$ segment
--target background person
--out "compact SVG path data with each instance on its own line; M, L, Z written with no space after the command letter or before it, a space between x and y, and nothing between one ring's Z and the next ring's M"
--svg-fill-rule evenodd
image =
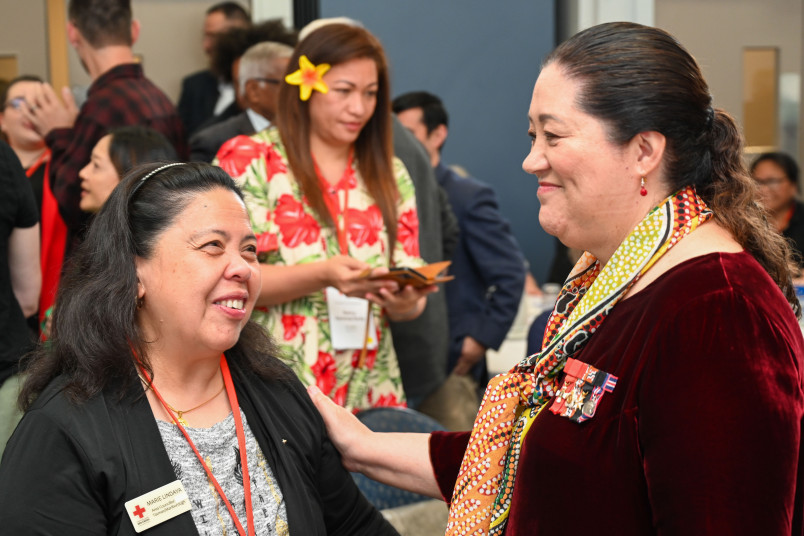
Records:
M140 25L132 16L130 0L71 0L69 4L67 33L68 38L92 80L85 103L78 109L68 87L61 90L62 102L49 84L43 84L23 109L24 116L44 138L52 153L50 180L60 213L69 230L65 255L69 259L71 248L80 241L90 215L80 209L80 180L78 173L89 161L92 148L110 129L121 126L143 124L162 132L172 143L181 157L186 157L187 152L181 123L172 104L166 95L144 76L142 65L136 62L132 48L139 35Z
M245 110L239 114L203 129L190 137L190 161L211 162L224 142L239 135L250 135L263 130L271 125L275 118L279 88L294 48L283 43L261 42L249 48L238 61L238 82Z
M421 266L418 245L418 228L413 187L402 163L392 157L391 120L387 66L383 50L375 37L362 28L341 24L328 24L312 32L297 45L288 70L300 69L284 80L300 82L300 86L284 83L280 89L277 126L248 138L238 137L224 144L218 155L218 163L242 184L260 248L261 269L267 282L257 303L269 309L255 312L255 320L270 328L292 368L306 384L316 383L339 403L353 409L404 404L404 394L387 319L402 321L417 317L425 307L426 295L436 287L399 289L394 282L368 280L365 273L382 274L391 266ZM360 314L353 327L333 320L344 318L352 305ZM344 296L369 300L355 303L343 300Z
M440 98L425 91L404 93L393 100L392 108L399 120L425 146L439 184L446 192L459 224L459 240L448 272L456 279L445 284L448 310L450 341L446 372L458 377L449 380L466 382L466 388L454 387L459 392L481 392L488 380L486 352L489 348L497 350L503 342L518 312L525 282L526 263L508 222L500 212L495 192L490 186L470 176L462 177L441 161L441 152L448 136L448 114ZM434 416L451 430L463 430L471 428L479 403L477 394L458 403L456 391L444 392L447 397L428 401L422 410Z
M143 495L179 479L193 508L147 530L153 535L245 533L235 525L248 526L249 534L397 534L359 492L350 475L342 467L320 419L296 378L275 356L275 348L263 330L248 320L261 286L256 243L240 193L226 173L208 164L143 165L130 173L102 207L60 288L51 345L40 348L30 363L21 398L27 409L0 462L0 523L9 534L135 534L133 513L124 505L132 500L149 515Z
M129 126L116 129L99 140L93 149L90 161L80 172L82 193L80 206L83 211L97 213L128 170L140 164L156 162L173 162L179 159L171 143L159 131L143 126Z
M804 246L804 204L796 198L799 191L799 167L795 161L790 155L780 152L761 153L751 164L750 170L758 189L760 200L769 213L769 217L773 225L782 235L791 240L799 270L804 264L804 258L802 254Z
M45 312L52 306L61 273L67 238L67 228L59 212L58 204L52 192L49 178L51 174L51 152L48 148L43 137L38 133L31 122L25 117L24 110L28 103L33 101L43 81L38 76L24 75L14 79L8 84L0 97L4 109L0 117L0 127L8 140L10 146L19 159L32 186L39 211L40 229L40 251L41 291L39 295L38 314L31 315L29 322L34 332L39 332L39 325L44 319Z
M394 349L398 360L408 407L419 410L428 398L438 399L449 386L445 383L449 331L445 292L435 292L427 296L427 303L421 315L414 319L390 323ZM393 152L403 163L409 174L414 187L419 231L419 254L426 263L435 263L450 259L458 241L458 223L443 189L438 184L427 153L424 148L406 128L392 115ZM363 27L359 21L345 17L314 19L299 31L300 39L326 24L337 23Z
M0 304L0 453L19 419L19 413L16 409L16 398L19 392L18 365L23 355L33 347L34 337L26 327L26 318L36 313L41 285L41 277L39 269L39 227L37 210L32 189L14 152L6 143L0 142L0 223Z
M17 156L30 180L40 213L42 206L45 170L50 157L50 153L43 137L36 131L31 123L25 117L22 111L27 103L32 100L42 82L41 77L30 75L23 75L10 81L2 94L2 102L3 108L0 117L0 128L6 137L8 144Z
M755 185L744 165L739 128L726 112L712 108L712 99L697 63L673 37L661 30L630 23L610 23L591 27L568 39L546 58L534 88L528 117L531 148L522 168L539 178L540 224L568 246L585 250L560 294L540 352L490 382L472 433L374 434L310 387L347 466L380 480L445 498L451 503L447 534L582 534L588 532L617 535L678 534L789 535L803 532L801 425L804 414L803 339L795 316L801 312L791 284L787 244L768 223L756 199Z
M207 68L189 75L183 79L177 109L187 136L191 136L204 122L215 115L223 112L235 103L235 92L231 81L216 75L211 69ZM228 1L214 4L207 9L204 20L202 38L202 48L209 61L211 61L216 42L220 35L233 28L248 28L252 22L248 13L239 3Z
M197 127L197 132L237 116L245 109L244 95L240 94L240 86L238 78L240 57L251 47L259 43L270 41L285 44L292 47L297 43L297 33L294 29L286 27L281 18L266 20L266 21L246 27L234 27L219 35L213 48L211 62L211 69L222 80L232 85L235 94L234 101L221 112L214 115L206 120Z

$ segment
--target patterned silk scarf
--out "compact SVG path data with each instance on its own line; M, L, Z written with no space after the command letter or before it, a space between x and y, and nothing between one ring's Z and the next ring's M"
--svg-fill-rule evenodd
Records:
M666 199L652 210L629 234L602 269L598 260L588 252L583 255L571 272L560 293L549 321L541 351L525 359L509 372L498 375L488 385L461 464L452 498L446 535L500 535L504 532L509 512L519 457L524 439L533 421L562 388L558 376L569 360L575 369L586 367L580 374L596 375L597 370L571 359L585 344L628 290L655 262L684 236L712 217L712 213L692 187L686 187ZM580 405L565 406L567 396L564 392L550 409L577 422L583 422L595 413ZM595 385L595 400L614 387L617 379L604 373Z

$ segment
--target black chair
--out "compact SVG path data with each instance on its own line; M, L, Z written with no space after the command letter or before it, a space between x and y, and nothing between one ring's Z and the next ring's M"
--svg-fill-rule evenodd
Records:
M357 413L357 418L373 431L378 432L402 432L425 433L447 430L439 422L419 412L408 408L387 407L369 409ZM361 491L378 510L388 509L429 500L433 498L402 490L378 482L358 473L352 473L353 478Z

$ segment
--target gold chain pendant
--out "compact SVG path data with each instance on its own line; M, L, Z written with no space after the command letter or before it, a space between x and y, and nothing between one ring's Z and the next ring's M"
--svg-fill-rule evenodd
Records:
M177 411L177 419L182 425L183 426L187 427L188 425L188 423L182 416L184 412L180 411Z

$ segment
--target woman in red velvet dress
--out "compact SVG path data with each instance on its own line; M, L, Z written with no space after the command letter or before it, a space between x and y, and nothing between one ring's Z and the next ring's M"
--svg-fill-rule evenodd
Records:
M755 186L743 163L740 132L728 113L715 107L696 60L671 36L661 30L630 23L609 23L586 29L558 47L546 60L535 85L529 115L532 148L522 167L539 178L540 224L569 247L585 251L564 285L549 322L540 351L491 381L471 433L373 434L310 388L347 466L384 482L445 499L451 506L447 534L537 535L802 534L801 422L804 415L803 340L796 318L800 313L789 273L790 249L769 224L758 203Z

